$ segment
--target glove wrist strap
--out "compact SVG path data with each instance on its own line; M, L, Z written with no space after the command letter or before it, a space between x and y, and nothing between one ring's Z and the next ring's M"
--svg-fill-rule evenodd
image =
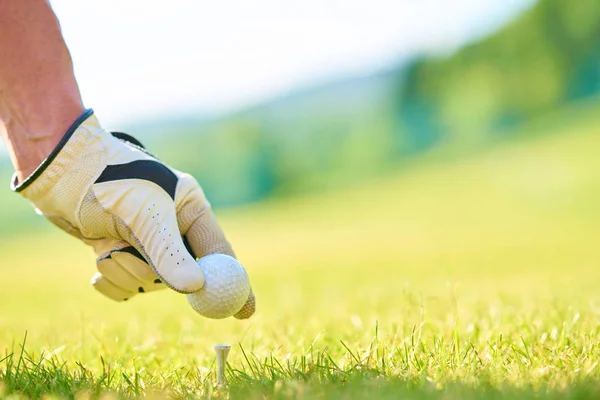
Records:
M63 137L54 149L44 161L35 169L33 173L21 182L19 182L16 174L14 174L11 184L11 189L16 192L20 192L24 190L43 174L46 169L50 166L53 161L68 142L71 137L82 123L93 114L93 109L89 109L79 116L66 132Z

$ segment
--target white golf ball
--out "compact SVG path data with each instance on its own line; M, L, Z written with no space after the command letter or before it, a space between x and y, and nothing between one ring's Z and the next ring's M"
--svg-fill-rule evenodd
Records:
M220 319L230 317L240 310L248 299L250 291L250 285L249 278L243 266L234 258L230 256L222 254L214 254L203 257L198 260L198 265L204 273L205 283L200 291L186 295L189 303L194 310L205 317L213 319Z

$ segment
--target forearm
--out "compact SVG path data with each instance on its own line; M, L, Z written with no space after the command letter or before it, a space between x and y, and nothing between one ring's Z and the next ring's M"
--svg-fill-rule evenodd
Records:
M23 180L47 157L68 128L84 110L78 87L74 76L71 58L62 36L58 22L48 2L44 0L0 0L0 134L8 149L19 180Z

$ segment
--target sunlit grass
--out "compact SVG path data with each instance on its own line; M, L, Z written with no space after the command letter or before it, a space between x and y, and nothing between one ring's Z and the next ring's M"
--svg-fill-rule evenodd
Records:
M240 257L249 270L258 297L259 311L251 321L210 321L195 315L182 296L167 292L139 296L125 304L110 303L92 290L87 281L93 272L93 255L83 244L53 230L4 239L0 248L0 308L0 380L3 393L97 396L105 392L128 397L145 396L261 398L499 398L592 398L600 396L598 364L600 357L600 260L598 254L600 187L600 130L592 123L573 123L555 134L504 144L487 152L454 161L418 165L356 188L239 208L219 216ZM213 343L233 343L228 372L229 389L215 388Z

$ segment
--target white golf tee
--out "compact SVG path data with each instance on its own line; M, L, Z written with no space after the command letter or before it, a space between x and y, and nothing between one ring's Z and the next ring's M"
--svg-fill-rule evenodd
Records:
M218 385L225 385L225 376L224 376L227 358L231 347L231 345L227 344L216 344L214 347L216 355L217 365L217 381Z

